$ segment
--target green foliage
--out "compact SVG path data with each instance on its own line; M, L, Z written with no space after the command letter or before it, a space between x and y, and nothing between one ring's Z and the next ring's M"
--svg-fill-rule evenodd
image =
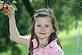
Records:
M67 53L69 53L69 50L71 50L70 53L76 49L73 48L77 48L75 46L76 37L74 37L77 35L73 34L76 35L73 37L72 33L71 35L70 33L70 38L65 39L67 35L66 34L67 32L67 34L71 32L68 30L71 30L75 28L75 26L76 28L79 20L81 23L82 19L81 20L82 16L82 12L81 9L82 11L81 5L82 7L82 2L81 2L78 0L69 0L67 1L69 2L65 2L62 0L29 0L31 7L35 10L41 8L47 7L48 6L53 9L54 12L59 24L60 30L61 32L62 30L62 34L61 36L63 35L64 38L62 42L63 44L64 42L63 46L65 47L64 50L66 55L71 55ZM9 39L9 28L8 21L8 17L1 13L0 14L0 52L4 54L3 55L21 55L21 51L22 51L25 53L26 51L26 49L24 49L24 51L23 50L23 46L22 48L21 45L17 46L17 44L13 42ZM25 0L17 0L17 4L15 4L17 8L16 15L16 21L17 27L21 35L25 35L30 33L29 29L32 23L31 20L32 22L32 17L30 17L30 15L31 11L29 11L25 8L27 7L25 6L23 1ZM64 35L63 32L63 31L66 32ZM73 44L69 42L73 42L75 44ZM79 5L75 3L80 3ZM68 0L66 0L64 0L66 1ZM28 3L27 5L29 5ZM82 31L81 29L80 31ZM72 36L73 38L71 38ZM20 50L21 48L22 50ZM22 55L24 55L23 53ZM78 7L79 6L81 7ZM72 41L69 41L70 40ZM68 45L65 45L66 44ZM3 54L0 54L1 55Z

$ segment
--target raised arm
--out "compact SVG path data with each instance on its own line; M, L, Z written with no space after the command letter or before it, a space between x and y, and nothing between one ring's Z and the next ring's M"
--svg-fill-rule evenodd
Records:
M10 35L10 39L16 42L27 46L28 48L29 44L29 39L31 38L27 38L25 37L20 35L16 25L15 16L15 11L12 9L9 10L11 11L9 15L8 14L9 19L9 23Z

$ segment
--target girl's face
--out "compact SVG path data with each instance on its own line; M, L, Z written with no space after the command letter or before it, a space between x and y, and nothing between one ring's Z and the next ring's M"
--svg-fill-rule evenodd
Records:
M51 34L52 32L53 34L54 30L51 22L51 18L49 17L37 17L35 20L35 26L34 27L36 36L40 39L48 38Z

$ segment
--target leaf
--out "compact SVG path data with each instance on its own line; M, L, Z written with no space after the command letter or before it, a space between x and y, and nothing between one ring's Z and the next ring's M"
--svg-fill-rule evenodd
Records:
M12 4L13 3L17 3L17 1L13 0Z
M17 7L13 4L11 4L12 9L16 10L17 12Z

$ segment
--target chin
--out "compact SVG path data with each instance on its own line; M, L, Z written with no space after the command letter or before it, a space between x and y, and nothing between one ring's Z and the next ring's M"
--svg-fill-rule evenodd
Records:
M45 36L38 36L38 38L42 39L47 38L49 37Z

